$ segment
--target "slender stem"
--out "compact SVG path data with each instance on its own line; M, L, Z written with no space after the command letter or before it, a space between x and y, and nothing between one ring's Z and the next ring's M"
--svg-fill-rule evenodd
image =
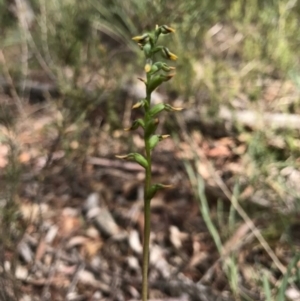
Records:
M142 269L143 267L142 274L142 278L143 276L142 283L142 299L143 301L147 301L148 297L148 276L149 256L149 250L150 230L150 200L145 197L144 202L144 232L143 253L143 264ZM149 181L150 173L148 173L148 177L146 173L147 180L146 178L145 188L147 187L146 186Z
M149 142L149 137L145 137L144 140L145 143L146 159L148 163L148 167L146 170L145 178L144 197L144 231L143 250L143 254L142 277L142 301L148 301L148 279L149 257L149 253L150 231L150 203L151 199L148 198L148 193L151 186L151 152ZM148 117L148 112L150 105L150 101L151 95L147 94L147 101L149 105L145 110L145 115L144 119L146 124Z

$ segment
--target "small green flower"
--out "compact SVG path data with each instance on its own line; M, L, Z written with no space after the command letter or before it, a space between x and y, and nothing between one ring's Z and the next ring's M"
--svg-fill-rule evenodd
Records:
M148 73L150 74L148 75L152 75L160 70L162 70L166 72L169 72L176 69L177 68L169 66L165 63L161 62L156 62L156 63L152 65L150 69L149 68L147 72L145 67L145 71Z
M149 124L145 124L145 128L144 126L145 131L144 134L145 132L145 136L149 141L149 137L154 134L154 133L156 130L159 123L159 119L158 118L154 118L152 119L147 123Z
M133 40L139 44L140 45L144 45L148 42L150 38L148 33L146 33L140 36L136 36L131 39Z
M148 193L147 197L151 199L152 198L153 198L157 191L161 189L170 188L174 187L173 186L173 185L156 184L155 184L151 186L148 192Z
M116 156L117 158L126 160L130 161L134 161L136 162L146 169L147 169L149 165L145 157L142 155L138 153L129 153L131 154L123 155L118 155Z
M151 151L158 143L159 142L171 136L169 135L153 135L149 140L149 144Z
M147 100L146 99L142 99L142 100L138 102L132 106L132 109L136 109L142 107L144 107L147 102Z
M177 60L178 57L176 55L169 51L169 49L165 47L163 47L162 50L163 56L168 59L176 61L174 60Z
M173 78L175 74L168 74L166 75L162 74L159 74L155 75L151 78L149 83L147 83L148 94L152 92L159 86L164 82L168 81Z
M149 114L152 118L164 110L168 112L180 111L183 109L179 107L174 107L168 104L160 103L155 105L149 110Z
M166 65L168 64L162 63L162 70L166 72L169 72L176 69L175 67L170 66Z
M140 127L144 128L144 120L142 119L138 119L134 121L130 127L126 128L123 129L126 131L130 131L135 130Z
M143 50L145 54L146 58L150 58L152 54L152 48L151 44L147 42L143 47Z
M161 25L163 26L160 26L161 33L163 34L174 33L175 31L176 30L166 25Z

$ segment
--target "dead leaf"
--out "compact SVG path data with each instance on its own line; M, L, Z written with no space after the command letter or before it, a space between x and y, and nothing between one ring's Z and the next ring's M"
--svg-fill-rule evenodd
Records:
M31 157L30 153L28 152L23 152L19 155L19 159L20 163L28 163L30 161Z
M50 212L48 204L41 203L43 204L27 203L25 204L21 204L20 209L21 214L24 220L30 222L37 222L40 217L46 217L46 212L47 214Z
M78 229L80 228L81 222L80 218L76 216L72 216L64 215L66 216L61 216L59 223L59 234L64 237L68 236Z
M170 226L169 228L170 236L170 240L174 247L178 249L181 248L182 244L182 242L188 238L188 234L180 231L176 226Z
M220 145L216 147L212 149L211 149L207 152L207 156L211 158L224 157L229 157L231 155L231 151L229 150L227 146L221 145Z
M83 249L84 253L88 258L92 258L96 255L98 254L98 253L101 249L103 245L103 242L98 240L98 241L90 239L89 238L83 246Z

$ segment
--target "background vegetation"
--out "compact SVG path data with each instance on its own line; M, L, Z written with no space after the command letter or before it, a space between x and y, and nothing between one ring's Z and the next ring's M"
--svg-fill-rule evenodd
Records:
M203 219L220 255L230 294L237 300L298 300L290 296L300 295L299 250L300 242L300 168L300 137L299 133L300 95L299 35L300 3L296 0L243 0L179 1L113 0L65 1L47 0L10 1L0 0L0 67L2 92L0 106L1 174L1 253L14 249L14 244L22 239L25 227L18 221L20 198L24 197L23 182L30 181L40 184L32 197L39 205L51 175L54 153L64 150L64 159L59 163L65 167L65 176L70 182L78 173L78 166L84 167L89 156L111 156L120 150L135 147L136 141L120 131L130 122L129 109L138 95L135 78L142 75L143 57L131 40L132 36L138 35L152 28L154 24L167 24L176 29L176 34L165 38L179 58L176 77L158 92L170 102L185 107L186 111L183 118L163 121L161 126L173 131L177 143L173 152L188 144L181 157L194 199L198 200ZM30 177L25 165L33 162L23 156L29 149L30 138L41 145L39 151L46 157L44 166ZM239 255L240 249L231 249L225 244L237 235L237 231L245 222L253 236L242 259ZM38 137L24 138L24 129L30 127L30 118L42 112L51 117L51 122L42 127L43 141ZM225 109L234 113L229 117L223 113ZM250 121L244 116L242 112L250 114ZM213 193L209 188L212 180Z

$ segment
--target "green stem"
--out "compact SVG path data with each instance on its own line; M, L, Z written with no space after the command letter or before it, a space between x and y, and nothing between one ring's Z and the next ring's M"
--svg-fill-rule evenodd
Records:
M148 167L146 170L145 178L144 197L144 231L143 250L143 254L142 277L142 301L148 301L148 279L149 257L149 253L150 231L150 203L151 199L148 198L148 193L150 189L151 185L151 152L149 142L149 136L144 138L145 143L146 159L148 163ZM145 110L145 116L144 121L147 122L148 116L148 111L150 107L150 103L151 95L147 94L147 101L149 105Z

